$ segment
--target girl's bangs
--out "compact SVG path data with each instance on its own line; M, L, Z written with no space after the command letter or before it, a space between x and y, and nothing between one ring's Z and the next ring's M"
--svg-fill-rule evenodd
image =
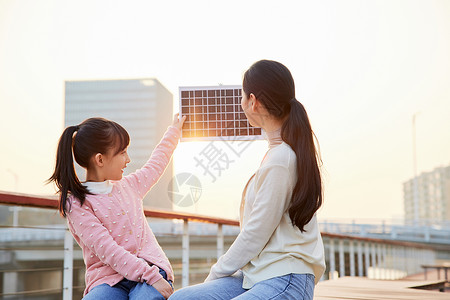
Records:
M114 122L113 125L114 136L114 140L113 144L114 144L115 153L113 154L117 154L122 151L126 148L128 147L130 140L128 132L120 125Z

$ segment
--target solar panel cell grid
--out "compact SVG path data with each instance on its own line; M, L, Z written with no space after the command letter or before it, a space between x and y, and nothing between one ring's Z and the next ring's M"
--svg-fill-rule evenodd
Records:
M212 140L227 137L234 137L243 140L263 139L261 128L255 128L251 127L240 105L242 93L240 86L218 86L216 87L180 87L180 102L181 114L188 116L182 130L182 140L191 139L200 139Z

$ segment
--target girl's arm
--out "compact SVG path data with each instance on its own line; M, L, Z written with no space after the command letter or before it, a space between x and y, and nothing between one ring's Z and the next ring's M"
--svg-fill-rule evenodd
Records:
M213 265L209 274L205 281L213 280L219 278L231 275L244 266L261 252L278 226L284 213L289 196L289 172L287 168L281 165L277 165L260 169L255 177L256 198L253 205L252 210L244 227L226 253Z
M133 173L124 177L123 180L127 181L131 186L135 186L140 196L143 197L159 179L162 175L167 166L176 147L181 134L181 129L186 118L184 115L181 119L178 118L178 114L175 114L173 124L167 130L163 138L155 148L146 164L140 169Z
M95 254L101 262L109 266L128 280L139 282L146 282L151 285L161 279L162 277L157 266L151 266L121 246L116 243L114 239L96 216L92 208L85 203L82 207L78 200L74 200L70 210L67 215L67 219L79 239L83 245Z

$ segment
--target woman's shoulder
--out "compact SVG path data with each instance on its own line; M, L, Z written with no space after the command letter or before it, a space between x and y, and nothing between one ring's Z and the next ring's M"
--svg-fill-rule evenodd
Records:
M270 149L268 152L266 157L262 165L262 166L279 165L289 168L296 165L296 157L295 153L289 145L284 142L279 145Z

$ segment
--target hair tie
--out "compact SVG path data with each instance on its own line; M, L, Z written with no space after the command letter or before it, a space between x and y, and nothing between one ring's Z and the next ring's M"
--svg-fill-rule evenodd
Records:
M79 125L76 125L75 127L75 131L79 131L80 128Z

